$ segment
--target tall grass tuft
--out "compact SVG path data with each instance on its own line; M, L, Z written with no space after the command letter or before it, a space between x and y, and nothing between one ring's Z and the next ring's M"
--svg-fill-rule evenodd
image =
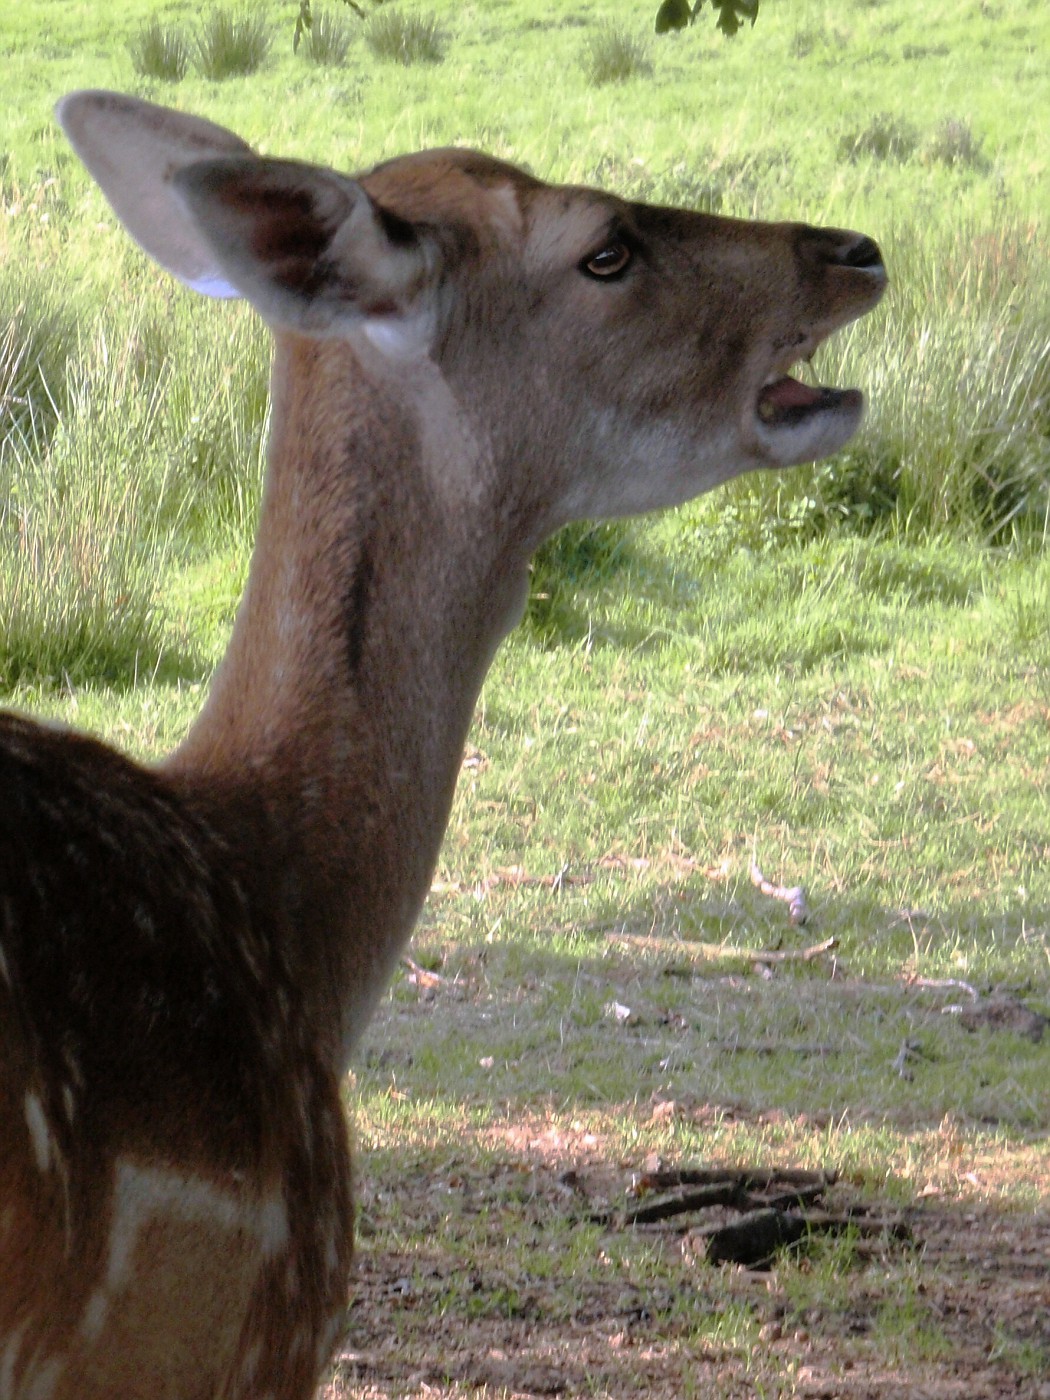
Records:
M8 454L18 447L39 451L45 449L65 405L68 366L77 354L79 341L78 306L68 297L62 297L36 277L11 277L0 280L0 474Z
M229 77L250 74L260 68L267 56L271 41L271 32L263 13L246 10L242 13L216 8L205 18L197 38L198 63L203 76L211 80L222 80Z
M339 67L345 63L352 39L350 28L344 19L328 7L313 14L310 28L306 33L300 49L308 59L319 66Z
M45 450L25 440L9 443L0 477L0 590L4 603L0 623L0 685L9 686L27 678L51 680L126 679L155 666L161 654L162 624L157 587L171 559L171 534L163 527L166 466L154 453L153 432L166 386L162 378L145 397L135 383L129 356L98 340L86 360L68 365L63 406Z
M133 68L141 76L175 82L181 81L188 69L190 60L190 44L182 29L167 26L155 15L142 26L129 43L128 48Z
M159 664L165 645L164 585L174 562L219 550L244 559L254 530L265 425L267 355L264 331L243 307L226 307L211 317L198 298L178 291L157 298L158 279L149 275L133 301L119 296L100 304L97 287L61 296L49 264L14 261L0 274L0 688L25 680L126 680Z
M983 144L966 120L957 118L946 118L938 126L924 148L923 155L928 162L937 162L953 168L961 168L981 172L987 171L991 164L983 149Z
M843 134L839 142L839 153L843 158L853 161L869 158L886 161L905 162L915 151L919 142L918 133L913 125L906 119L887 112L875 113L863 127Z
M446 46L446 37L435 17L427 15L406 14L394 9L383 9L370 18L365 28L365 40L373 54L380 60L399 63L406 66L416 63L437 63L443 60Z
M595 85L624 82L632 78L651 75L653 68L648 45L621 25L605 24L593 35L584 49L583 64L588 81Z

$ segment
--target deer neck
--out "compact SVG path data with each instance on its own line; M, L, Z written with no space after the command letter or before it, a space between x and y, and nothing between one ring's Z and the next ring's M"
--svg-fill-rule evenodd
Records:
M307 1019L343 1066L387 983L429 887L477 694L496 645L521 612L527 577L527 551L505 552L492 510L463 500L464 458L479 449L461 433L434 368L419 367L418 392L406 410L403 373L397 403L385 390L383 362L350 358L346 345L282 337L277 342L269 467L251 573L227 652L202 713L166 769L205 820L228 838L232 866L259 919L272 927Z

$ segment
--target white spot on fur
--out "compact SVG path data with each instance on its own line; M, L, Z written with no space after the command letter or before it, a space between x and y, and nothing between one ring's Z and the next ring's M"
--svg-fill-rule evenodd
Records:
M104 1287L95 1290L90 1297L81 1322L80 1329L82 1335L89 1340L95 1340L101 1333L109 1308L109 1296Z
M163 1219L256 1237L261 1258L271 1258L288 1245L289 1225L284 1201L275 1195L259 1203L241 1199L204 1179L184 1176L171 1171L120 1161L116 1166L112 1216L106 1272L100 1287L92 1294L80 1323L81 1334L92 1340L100 1335L111 1305L133 1281L133 1266L139 1239L151 1222Z
M15 1372L22 1343L31 1319L26 1319L17 1330L0 1339L0 1400L51 1400L58 1382L66 1368L65 1359L52 1356L41 1361L31 1357L19 1380L17 1392L15 1388Z
M37 1167L43 1173L48 1171L52 1164L53 1139L46 1115L40 1097L31 1091L26 1093L24 1103L24 1113L32 1144Z
M316 1362L319 1368L329 1360L337 1341L342 1334L346 1324L344 1313L341 1308L337 1313L333 1314L323 1331L319 1340L316 1353Z
M16 1330L0 1340L0 1345L3 1349L0 1355L0 1400L14 1400L14 1371L23 1338L28 1324L28 1319Z
M12 987L12 982L6 955L4 952L2 944L0 944L0 976L8 987Z
M241 1364L241 1379L247 1383L251 1382L257 1371L262 1352L261 1342L255 1342L246 1353Z
M273 1258L287 1247L289 1239L289 1222L286 1208L283 1201L278 1198L271 1198L263 1203L260 1213L260 1241L263 1253L266 1258Z
M19 1400L50 1400L66 1367L65 1359L58 1357L52 1357L38 1365L34 1364L23 1378L19 1392Z

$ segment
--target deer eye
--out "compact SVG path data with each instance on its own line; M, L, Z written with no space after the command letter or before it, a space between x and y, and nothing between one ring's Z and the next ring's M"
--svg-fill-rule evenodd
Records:
M623 272L631 261L632 252L625 242L618 239L612 241L583 263L583 271L596 278L614 278Z

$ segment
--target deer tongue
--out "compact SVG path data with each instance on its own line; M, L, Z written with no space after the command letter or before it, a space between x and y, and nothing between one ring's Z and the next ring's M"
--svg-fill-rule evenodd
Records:
M834 396L833 390L808 386L785 374L764 387L759 394L758 405L759 417L768 422L788 416L798 416L810 409L828 404Z

